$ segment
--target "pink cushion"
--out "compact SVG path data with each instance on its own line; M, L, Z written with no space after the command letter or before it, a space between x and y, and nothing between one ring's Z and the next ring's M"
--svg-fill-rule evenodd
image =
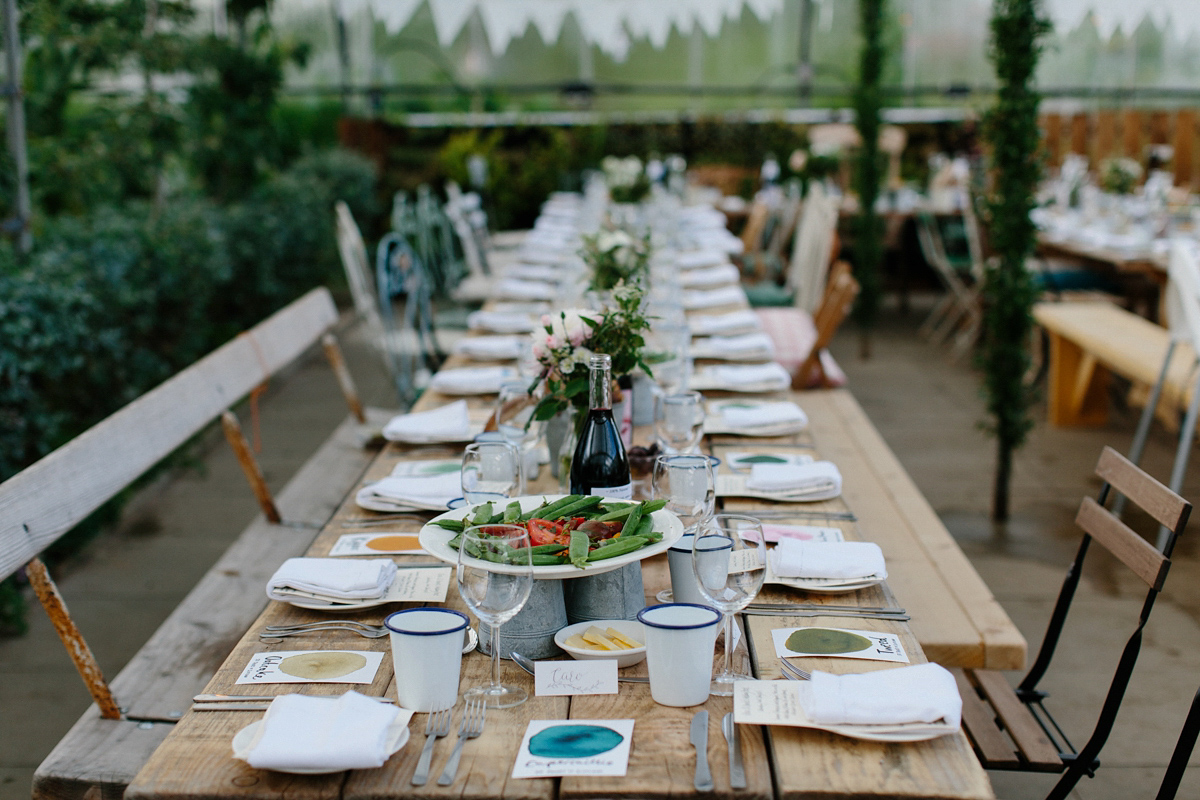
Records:
M793 307L765 307L754 309L762 326L773 342L776 353L775 359L793 374L808 357L817 338L817 332L812 318L806 311ZM820 353L820 360L830 384L841 386L846 383L846 376L826 349Z

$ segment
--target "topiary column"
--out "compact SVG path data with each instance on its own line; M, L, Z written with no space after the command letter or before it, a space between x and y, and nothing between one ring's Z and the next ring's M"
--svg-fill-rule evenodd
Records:
M854 247L856 277L862 287L853 315L860 327L862 356L869 356L869 331L877 317L883 283L880 274L883 251L882 221L875 212L875 204L879 191L881 173L878 140L882 102L880 85L885 55L882 34L886 0L859 0L861 46L859 78L854 94L857 127L861 140L860 156L857 167L856 186L860 201Z
M1031 308L1037 292L1025 264L1035 247L1035 229L1030 217L1037 185L1041 175L1037 113L1040 96L1031 85L1042 48L1041 39L1052 29L1049 22L1042 14L1039 0L994 0L990 24L992 37L990 53L998 79L997 101L986 117L985 134L992 150L994 187L989 206L991 221L991 241L998 257L987 267L983 292L984 328L980 353L990 430L997 438L997 464L993 493L992 519L1000 522L1008 518L1013 453L1023 442L1032 424L1029 412L1033 392L1024 380L1030 361L1028 343L1032 327Z

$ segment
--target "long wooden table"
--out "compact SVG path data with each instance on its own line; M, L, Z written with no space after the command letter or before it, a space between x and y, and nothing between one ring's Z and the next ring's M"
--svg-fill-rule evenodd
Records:
M416 714L410 724L412 740L382 768L325 776L299 776L256 770L232 758L230 740L239 729L261 717L261 712L188 712L127 789L128 800L183 800L293 797L356 800L403 796L536 799L613 797L662 798L693 794L694 752L687 733L695 710L655 705L646 685L622 684L618 696L533 697L532 678L504 661L504 680L524 684L532 697L513 709L489 710L483 736L466 744L456 783L442 788L435 781L456 740L454 734L434 745L433 780L421 788L409 783L424 741L425 714ZM900 635L915 664L931 658L947 666L1022 668L1025 656L1024 641L848 391L832 390L792 395L809 415L810 428L798 435L771 440L711 435L705 445L718 456L729 448L782 447L816 454L837 462L845 480L842 497L821 503L780 504L737 498L723 500L725 509L799 512L790 521L809 524L812 511L853 512L858 521L823 520L819 523L842 528L847 538L877 541L888 559L888 583L828 600L834 603L906 606L912 623L838 618L745 617L747 652L737 651L760 679L780 678L780 668L770 640L771 628L821 625L887 631ZM704 706L710 713L708 757L717 783L713 796L773 799L891 797L992 799L991 785L962 733L920 743L884 744L853 740L814 730L741 726L749 789L731 790L720 718L733 708L731 698L711 697ZM628 775L621 778L510 779L522 735L530 719L636 719ZM388 651L388 641L332 632L263 645L257 636L265 625L319 620L327 615L272 601L243 637L205 691L216 694L285 693L302 687L272 686L237 687L234 682L252 654L264 651L318 648ZM392 443L382 451L365 476L368 481L384 477L400 460L458 456L462 446L409 446ZM357 530L346 523L372 516L355 505L352 492L309 548L309 555L325 556L340 535ZM647 603L670 582L664 555L642 561ZM842 673L887 668L880 662L806 658L803 667ZM461 688L486 683L490 675L490 659L476 652L464 658ZM373 685L353 687L366 694L395 696L390 658L385 658ZM781 587L763 587L762 601L823 601L824 595L797 596ZM346 615L377 624L395 606L387 606ZM347 686L311 683L301 689L309 694L340 694ZM558 491L545 468L530 493ZM435 407L453 399L428 391L417 408ZM467 610L452 586L445 606ZM472 406L491 405L494 396L470 398ZM417 530L419 521L399 522L394 530ZM401 561L429 560L422 556L400 557ZM628 669L644 675L645 663ZM648 431L634 434L643 443ZM457 356L447 366L463 365Z

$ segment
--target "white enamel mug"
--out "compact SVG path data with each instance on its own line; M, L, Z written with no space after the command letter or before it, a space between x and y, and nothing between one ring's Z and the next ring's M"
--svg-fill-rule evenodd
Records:
M453 707L457 701L465 632L469 624L469 617L458 611L441 608L416 608L393 612L384 621L389 633L393 659L398 703L405 708L420 712L436 711Z
M694 534L686 533L668 549L668 565L671 579L672 601L676 603L686 603L702 605L711 605L700 590L693 564L693 546ZM713 544L712 549L729 551L727 541ZM714 554L715 557L720 558L724 554ZM724 564L728 559L718 562Z
M715 640L721 618L720 612L708 606L685 603L669 603L644 608L637 616L644 626L651 695L654 701L662 705L684 707L702 704L709 698L712 675Z

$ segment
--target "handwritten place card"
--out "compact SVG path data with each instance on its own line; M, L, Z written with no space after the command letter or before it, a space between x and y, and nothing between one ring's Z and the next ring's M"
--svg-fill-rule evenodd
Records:
M512 778L532 778L574 776L622 776L626 774L635 720L534 720L529 723L512 773Z
M803 710L800 699L801 682L789 681L746 680L734 682L734 722L739 724L808 726L809 722Z
M385 597L386 602L443 602L446 597L452 576L452 566L435 566L427 568L400 568Z
M326 683L343 683L366 684L372 683L384 656L384 652L331 650L266 652L254 654L238 678L235 684Z
M807 656L849 658L904 663L910 662L898 636L890 633L814 627L773 629L772 636L778 657L783 658Z
M549 661L535 661L535 694L541 696L616 694L618 690L617 663L616 659L595 659L597 660Z
M843 532L839 528L820 526L772 524L764 522L762 526L765 539L767 543L777 543L782 539L788 538L814 542L841 542L845 540Z
M329 553L330 557L345 556L376 556L382 554L421 554L425 552L419 544L419 535L414 532L374 532L372 533L353 533L340 536Z

